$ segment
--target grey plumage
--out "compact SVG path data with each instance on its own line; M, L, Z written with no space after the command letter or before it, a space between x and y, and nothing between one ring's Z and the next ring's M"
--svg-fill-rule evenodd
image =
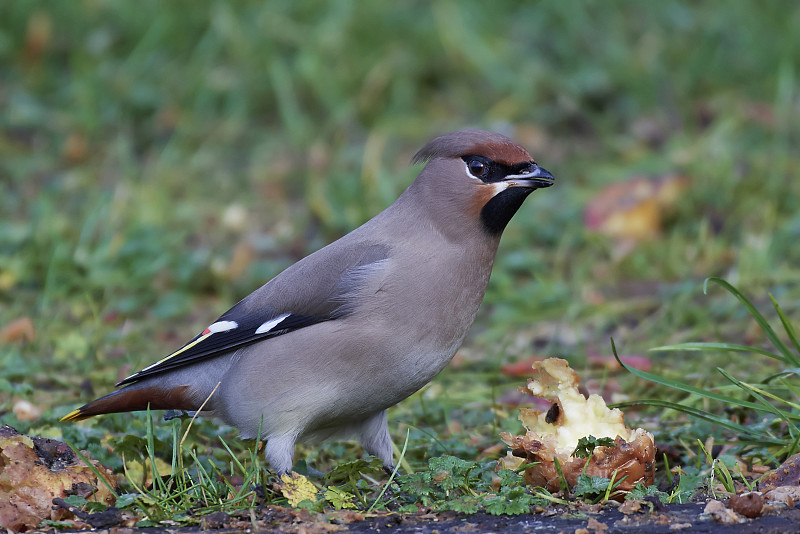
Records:
M445 367L463 341L484 296L502 230L529 192L552 184L552 176L536 164L525 150L503 135L477 130L462 130L435 139L414 156L414 162L428 162L418 177L391 206L352 232L294 264L222 315L218 321L174 354L121 382L126 386L67 415L64 420L75 420L103 413L144 409L148 403L155 408L196 409L220 385L204 409L239 428L244 436L266 438L265 457L279 473L291 470L295 442L354 436L389 468L392 464L392 447L386 421L386 409L420 389Z

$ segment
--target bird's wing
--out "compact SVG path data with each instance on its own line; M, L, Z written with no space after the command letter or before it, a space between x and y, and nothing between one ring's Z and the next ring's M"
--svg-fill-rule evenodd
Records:
M325 321L335 320L349 314L354 308L352 296L384 269L389 249L380 245L363 245L353 248L343 248L338 252L321 250L291 267L267 284L241 301L182 347L159 361L120 381L117 386L126 385L144 378L209 358L232 352L238 348Z

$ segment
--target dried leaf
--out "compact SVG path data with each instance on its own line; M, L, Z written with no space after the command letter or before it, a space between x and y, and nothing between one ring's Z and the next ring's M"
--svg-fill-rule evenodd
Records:
M54 498L66 498L76 488L86 488L87 500L96 500L110 506L115 503L116 496L94 473L66 444L53 440L22 435L8 425L0 428L0 527L17 532L36 527L43 519L61 520L67 512L53 509L52 503ZM109 469L92 460L94 467L100 472L111 487L116 489L116 478Z
M296 508L303 500L309 500L313 502L317 502L317 488L304 476L292 471L291 475L287 474L281 475L281 480L283 484L281 488L281 493L288 499L291 506Z
M545 359L545 357L539 356L531 356L531 357L512 363L501 366L501 372L508 376L526 377L530 375L533 364Z
M5 325L0 331L0 342L4 342L8 343L21 341L24 342L32 342L35 338L35 329L32 320L28 317L21 317Z
M625 181L612 184L603 189L597 196L588 203L584 212L584 224L589 229L622 240L631 240L635 242L657 238L661 234L663 215L674 207L680 195L688 185L688 179L680 175L668 175L657 179L639 176Z
M13 404L12 410L17 419L21 421L33 421L38 419L41 415L43 411L42 407L33 405L31 402L23 399L16 399Z

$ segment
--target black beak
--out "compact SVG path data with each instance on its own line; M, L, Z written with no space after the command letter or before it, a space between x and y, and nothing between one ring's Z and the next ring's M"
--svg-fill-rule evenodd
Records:
M520 187L532 189L544 188L552 186L555 179L551 173L545 169L537 165L533 165L528 172L508 176L503 180L508 183L510 187Z

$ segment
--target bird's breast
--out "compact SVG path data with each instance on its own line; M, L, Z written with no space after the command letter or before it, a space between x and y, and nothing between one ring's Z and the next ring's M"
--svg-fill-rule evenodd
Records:
M446 366L459 348L475 318L487 287L491 270L491 261L477 261L472 255L460 250L443 260L444 251L439 250L428 257L417 257L404 265L399 262L386 267L396 272L387 271L380 288L363 301L367 304L359 311L367 315L370 323L376 325L384 341L380 346L384 347L383 354L378 356L393 373L406 396L421 388Z

